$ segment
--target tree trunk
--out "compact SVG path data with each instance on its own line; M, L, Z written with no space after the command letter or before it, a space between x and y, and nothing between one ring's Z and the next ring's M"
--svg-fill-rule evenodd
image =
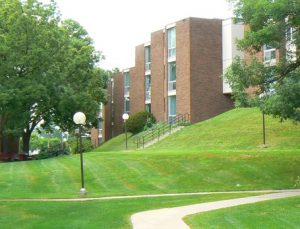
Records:
M29 131L25 131L27 132L23 132L22 137L23 145L22 150L24 154L29 155L30 145L31 132Z

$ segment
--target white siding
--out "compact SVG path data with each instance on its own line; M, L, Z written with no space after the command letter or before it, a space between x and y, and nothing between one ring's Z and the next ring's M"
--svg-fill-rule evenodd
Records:
M233 19L227 19L222 22L222 51L223 69L223 73L225 73L226 69L230 66L234 58L238 56L242 58L244 58L244 56L243 52L239 51L237 48L236 43L236 39L240 39L244 37L244 25L242 24L234 24ZM224 80L223 81L223 93L226 94L231 93L232 91L228 83Z

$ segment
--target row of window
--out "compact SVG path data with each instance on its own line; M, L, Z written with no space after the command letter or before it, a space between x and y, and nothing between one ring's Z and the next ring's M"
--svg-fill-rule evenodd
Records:
M168 48L168 91L174 94L168 96L168 106L169 116L176 116L176 96L174 93L174 91L176 95L176 62L175 63L176 55L176 28L172 27L167 30ZM145 65L145 110L151 112L151 45L145 47L144 51ZM124 74L124 112L129 114L130 110L130 74L127 70Z

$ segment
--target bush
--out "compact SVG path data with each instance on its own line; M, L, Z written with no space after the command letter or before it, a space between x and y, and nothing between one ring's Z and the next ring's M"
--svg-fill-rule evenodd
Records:
M82 142L83 152L87 152L92 151L95 147L92 143L90 138L82 138ZM79 152L79 138L78 141L78 150L77 147L77 138L75 137L71 139L69 139L69 144L68 144L70 152L73 154L77 154L75 153Z
M59 144L57 145L51 146L51 148L41 148L39 153L35 155L32 155L32 159L35 160L46 159L59 156L62 155L67 155L69 154L69 150L68 149L64 147L63 150L61 144Z
M155 122L156 124L156 120L152 113L151 113L144 111L143 112L139 112L129 117L129 118L127 121L127 130L132 133L135 134L136 134L142 131L146 128L150 128Z

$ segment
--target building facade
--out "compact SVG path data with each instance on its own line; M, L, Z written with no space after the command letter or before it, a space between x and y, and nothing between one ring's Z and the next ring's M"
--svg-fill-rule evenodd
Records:
M202 121L215 116L232 108L233 104L231 97L232 90L227 82L221 77L236 57L247 60L251 60L251 55L238 50L236 43L236 39L242 39L249 27L241 23L234 23L233 19L220 20L215 19L187 18L166 26L162 29L151 33L151 41L135 47L135 67L126 69L114 76L108 86L108 100L103 110L103 125L102 136L105 141L123 132L123 125L122 114L127 113L131 115L141 111L150 111L158 121L167 121L179 114L189 114L191 123ZM259 53L255 54L266 66L275 65L279 59L279 51L265 44ZM287 43L287 51L296 49ZM255 93L255 88L250 88L248 93Z
M233 104L229 93L223 91L223 81L221 77L223 72L223 65L224 59L222 55L222 30L224 22L218 19L187 18L172 24L168 25L164 28L151 34L151 41L147 43L136 46L135 53L135 67L124 70L112 78L108 86L108 94L107 103L104 107L103 114L103 128L102 132L103 140L105 141L123 132L123 125L122 114L127 113L131 115L141 111L148 111L152 113L158 121L165 121L173 118L178 114L189 114L192 123L208 119L232 108Z

